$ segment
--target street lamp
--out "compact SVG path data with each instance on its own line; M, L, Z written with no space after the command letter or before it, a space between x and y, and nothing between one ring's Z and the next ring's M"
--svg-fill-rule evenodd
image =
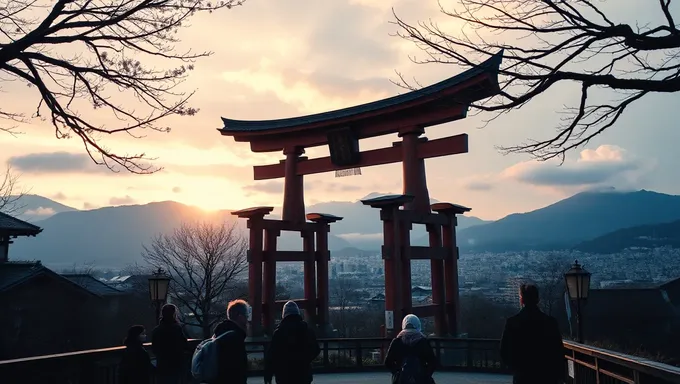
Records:
M586 301L589 294L591 275L592 274L587 271L576 260L570 269L564 274L566 287L570 300L576 302L577 341L583 344L583 331L581 319L581 303Z
M149 289L151 301L154 303L156 312L156 321L158 322L160 318L160 313L162 305L164 304L167 298L170 280L170 277L166 275L164 271L159 267L158 270L152 273L151 277L148 278L149 284Z

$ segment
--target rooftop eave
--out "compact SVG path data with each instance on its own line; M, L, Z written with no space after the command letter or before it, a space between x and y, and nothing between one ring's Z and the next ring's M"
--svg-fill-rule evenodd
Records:
M432 101L438 95L476 79L481 76L483 80L484 92L477 93L475 100L461 100L461 104L468 104L497 94L500 88L498 84L498 73L502 57L502 50L476 67L438 83L414 91L373 102L338 110L305 116L281 119L254 121L222 118L225 127L217 129L224 136L234 136L236 141L248 141L246 137L255 136L299 130L340 119L346 120L355 118L359 119L368 114L374 114L382 111L408 108L425 100Z

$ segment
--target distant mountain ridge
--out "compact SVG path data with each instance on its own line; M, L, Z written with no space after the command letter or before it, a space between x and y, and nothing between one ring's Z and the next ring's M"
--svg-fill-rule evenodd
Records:
M13 215L23 220L33 223L50 217L57 213L66 212L77 211L77 209L60 203L42 196L31 194L27 194L22 196L18 197L17 204L19 208Z
M468 252L481 251L512 251L569 249L580 243L620 229L643 225L655 224L680 220L680 196L668 195L644 190L633 192L583 192L540 209L521 214L512 214L492 223L464 229L458 232L458 246Z
M593 253L608 254L620 252L629 249L650 249L662 247L680 248L680 220L674 222L652 225L645 225L622 229L609 233L591 240L580 243L573 249L587 253Z
M458 245L463 253L569 249L618 249L639 244L637 240L617 240L636 236L635 227L680 221L680 197L642 190L635 192L583 192L540 209L525 213L509 215L495 222L486 222L475 217L459 216ZM202 220L235 220L228 210L206 212L198 208L170 201L136 205L109 207L85 211L80 211L58 203L50 206L48 199L36 195L34 201L38 207L55 207L59 212L48 218L34 222L45 230L35 238L18 238L10 250L10 260L41 260L49 266L69 267L76 263L94 262L99 267L119 268L141 260L142 244L149 244L158 233L169 233L183 222ZM306 212L328 213L344 217L342 221L332 224L329 245L336 256L378 251L382 243L382 228L378 211L356 202L327 202L314 204L306 208ZM279 240L280 250L301 250L302 244L299 234L283 231ZM427 245L427 237L423 226L414 226L411 238L413 245ZM661 242L646 241L646 244L661 244L668 245L669 241ZM613 233L628 228L633 232L620 234ZM239 220L239 225L245 229L245 220Z

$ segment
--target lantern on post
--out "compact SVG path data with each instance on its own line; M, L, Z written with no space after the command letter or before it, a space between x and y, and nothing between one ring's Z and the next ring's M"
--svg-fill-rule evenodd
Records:
M166 275L164 271L159 267L158 270L152 273L148 280L149 282L149 286L150 298L155 307L156 313L156 321L159 322L161 308L166 302L169 289L170 277Z
M587 300L589 293L590 287L591 273L587 271L575 260L573 266L564 274L567 292L571 301L576 303L577 340L581 344L583 341L583 332L581 316L581 304Z

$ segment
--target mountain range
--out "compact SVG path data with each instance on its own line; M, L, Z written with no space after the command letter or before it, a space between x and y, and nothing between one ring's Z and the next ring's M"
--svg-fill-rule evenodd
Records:
M680 220L668 223L639 226L621 229L579 244L574 248L582 252L606 254L620 252L626 249L646 249L663 247L680 248Z
M139 262L143 244L149 244L155 235L169 232L183 222L202 220L212 221L234 219L229 210L212 212L170 201L136 205L109 207L81 211L40 196L28 195L21 199L24 209L19 216L40 226L45 230L35 238L18 238L10 251L10 258L16 260L39 260L55 268L66 268L74 264L93 263L100 267L119 268L132 263ZM601 241L604 245L618 238L613 233L627 228L671 222L680 220L680 196L676 196L643 190L634 192L584 192L531 212L512 214L492 223L472 216L460 216L458 223L458 244L463 253L569 249L585 249L587 242L605 236ZM314 204L307 207L307 212L331 213L345 218L332 225L329 244L335 255L349 254L352 247L363 250L378 250L382 242L382 227L377 210L365 206L359 202L338 201ZM283 232L279 242L279 250L301 250L301 240L298 234ZM414 226L411 237L414 245L426 245L427 237L423 226ZM242 219L239 225L246 227ZM605 249L601 246L591 249ZM365 197L375 197L376 193Z

